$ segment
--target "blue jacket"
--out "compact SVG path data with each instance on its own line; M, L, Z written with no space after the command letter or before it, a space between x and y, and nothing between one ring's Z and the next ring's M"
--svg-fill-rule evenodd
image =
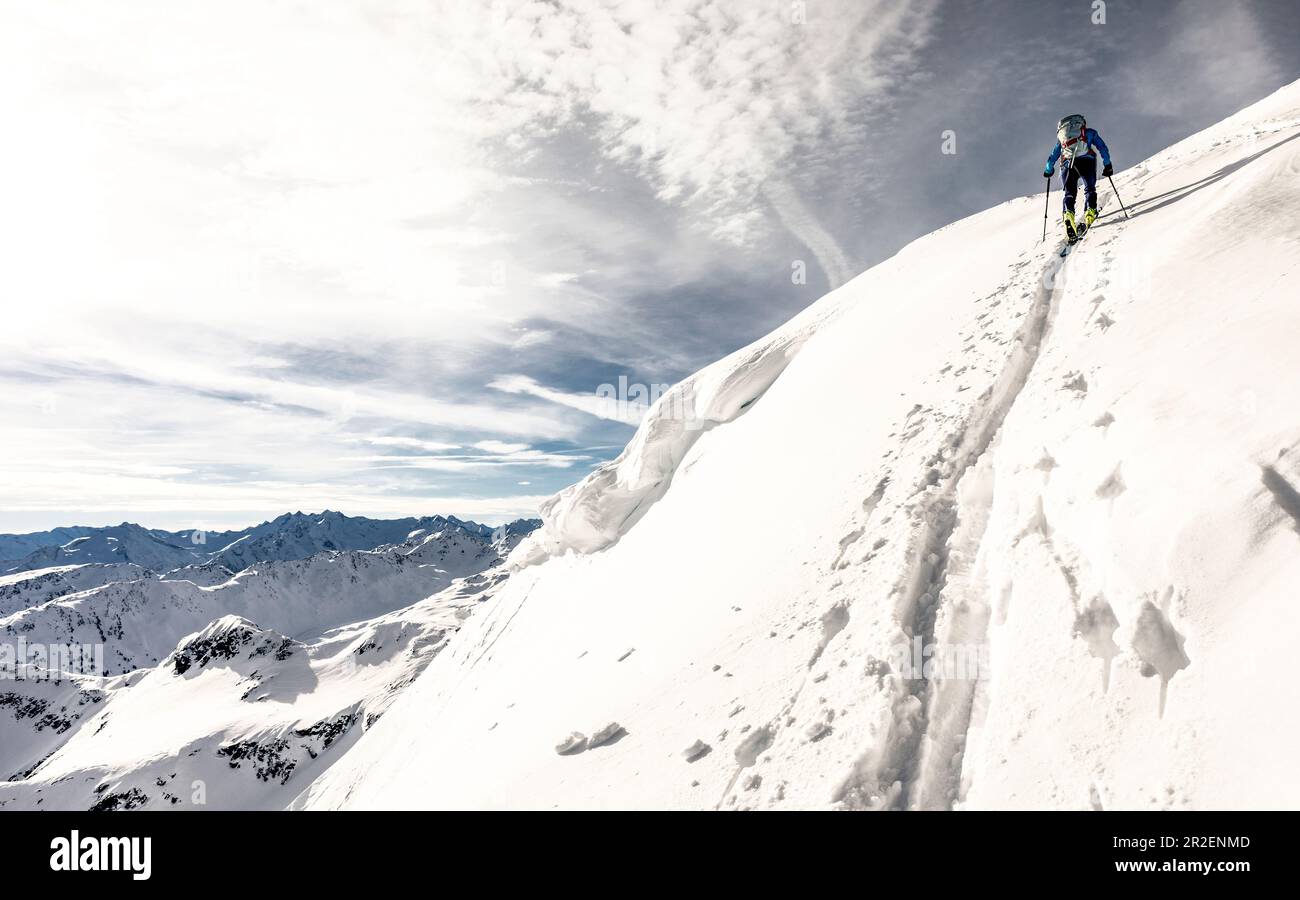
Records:
M1087 145L1085 152L1078 154L1075 158L1092 157L1094 147L1100 151L1103 165L1111 165L1109 150L1105 143L1094 129L1086 128L1085 135ZM1054 169L1063 149L1058 141L1046 160L1045 173L1051 173Z

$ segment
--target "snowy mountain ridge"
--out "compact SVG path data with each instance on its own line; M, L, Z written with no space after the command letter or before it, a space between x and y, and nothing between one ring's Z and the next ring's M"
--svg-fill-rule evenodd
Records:
M184 566L214 564L235 572L262 561L302 559L326 550L373 550L385 545L404 543L414 532L453 529L488 540L499 531L506 533L530 528L533 520L519 520L498 529L444 515L389 519L374 519L326 510L317 514L293 512L239 531L207 532L197 529L169 532L128 523L100 528L73 527L26 535L0 535L0 548L21 548L40 543L23 556L0 563L0 574L71 565L121 563L136 564L160 573Z
M225 615L235 614L291 635L303 636L405 607L448 586L455 579L477 574L500 561L500 549L480 536L453 527L375 551L327 551L304 559L263 561L210 585L184 580L186 569L176 570L164 579L149 574L129 580L113 580L18 610L0 619L0 636L24 636L32 643L69 645L106 644L105 675L121 674L156 665L182 637ZM47 579L38 577L29 581L42 586Z
M0 704L0 749L0 808L156 809L177 806L235 808L283 806L376 719L437 653L476 605L492 595L508 576L499 563L534 526L525 520L497 529L431 516L402 543L364 551L324 551L303 559L263 561L233 574L217 561L173 570L161 576L132 564L90 564L16 573L0 578L0 646L7 648L99 647L103 656L103 674L47 670L47 656L37 656L18 674L11 658L4 660Z

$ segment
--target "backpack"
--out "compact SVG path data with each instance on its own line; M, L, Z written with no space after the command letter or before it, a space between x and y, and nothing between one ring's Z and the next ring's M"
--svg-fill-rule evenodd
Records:
M1075 157L1085 155L1092 150L1087 138L1087 129L1085 117L1079 113L1063 117L1058 123L1057 129L1058 141L1062 149L1061 158L1071 162Z

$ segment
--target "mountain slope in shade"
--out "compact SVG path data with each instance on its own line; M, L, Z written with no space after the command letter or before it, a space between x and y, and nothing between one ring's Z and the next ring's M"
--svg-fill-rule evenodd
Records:
M41 547L21 559L2 564L4 573L36 570L60 566L94 564L132 564L156 571L163 571L203 559L198 547L182 536L151 531L129 522L117 526L95 529L88 534L73 539L62 545Z
M521 520L496 528L441 515L392 519L369 519L327 510L319 514L289 513L245 530L221 532L152 530L130 523L101 528L72 528L32 534L0 536L0 546L18 549L44 541L23 556L0 563L0 575L70 565L132 563L161 573L180 567L213 564L235 573L257 562L303 559L323 551L370 550L405 542L414 534L459 531L469 536L491 540L496 533L509 534L534 527L532 520Z
M847 809L1296 807L1300 800L1290 749L1300 734L1300 696L1287 668L1300 619L1289 588L1300 578L1300 431L1295 415L1300 308L1294 301L1300 232L1300 82L1114 177L1133 218L1103 189L1104 218L1063 263L1054 242L1037 244L1042 196L1017 199L928 235L838 290L774 334L687 380L686 403L707 425L691 431L661 399L622 456L549 504L544 528L515 552L511 579L352 749L294 801L302 808L508 807L841 808ZM701 541L699 522L728 520Z
M89 526L73 526L52 529L47 531L22 534L8 534L0 535L0 560L18 560L44 547L59 546L92 533L97 529ZM0 572L4 565L0 562Z
M265 561L300 559L322 551L371 550L390 544L401 544L417 533L451 532L458 531L475 537L489 537L494 529L476 523L464 522L454 517L433 516L383 520L347 516L328 510L319 514L289 513L242 533L223 547L216 547L210 537L206 549L211 553L207 560L237 571L255 563Z

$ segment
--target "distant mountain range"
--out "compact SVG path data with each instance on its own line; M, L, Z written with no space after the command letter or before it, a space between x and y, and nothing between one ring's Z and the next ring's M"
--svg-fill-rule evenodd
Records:
M524 519L496 528L445 516L376 520L329 512L288 514L244 531L210 534L152 531L130 523L104 528L75 528L0 537L0 546L29 550L15 565L29 567L0 575L0 646L13 654L29 647L87 646L102 653L102 673L50 671L42 655L20 676L15 669L0 679L0 808L66 808L281 808L373 723L441 650L466 617L510 577L502 561L540 522ZM195 800L196 778L208 787L207 799ZM54 794L42 776L57 772Z
M131 523L102 527L75 526L22 535L0 535L0 575L71 565L106 564L132 564L160 574L182 567L207 566L232 574L256 562L303 559L324 551L372 550L382 546L400 544L417 535L453 530L491 542L497 537L528 533L541 522L522 519L497 528L451 517L435 516L382 519L349 516L329 510L317 514L289 513L240 531L206 532L195 530L172 532L147 528Z

